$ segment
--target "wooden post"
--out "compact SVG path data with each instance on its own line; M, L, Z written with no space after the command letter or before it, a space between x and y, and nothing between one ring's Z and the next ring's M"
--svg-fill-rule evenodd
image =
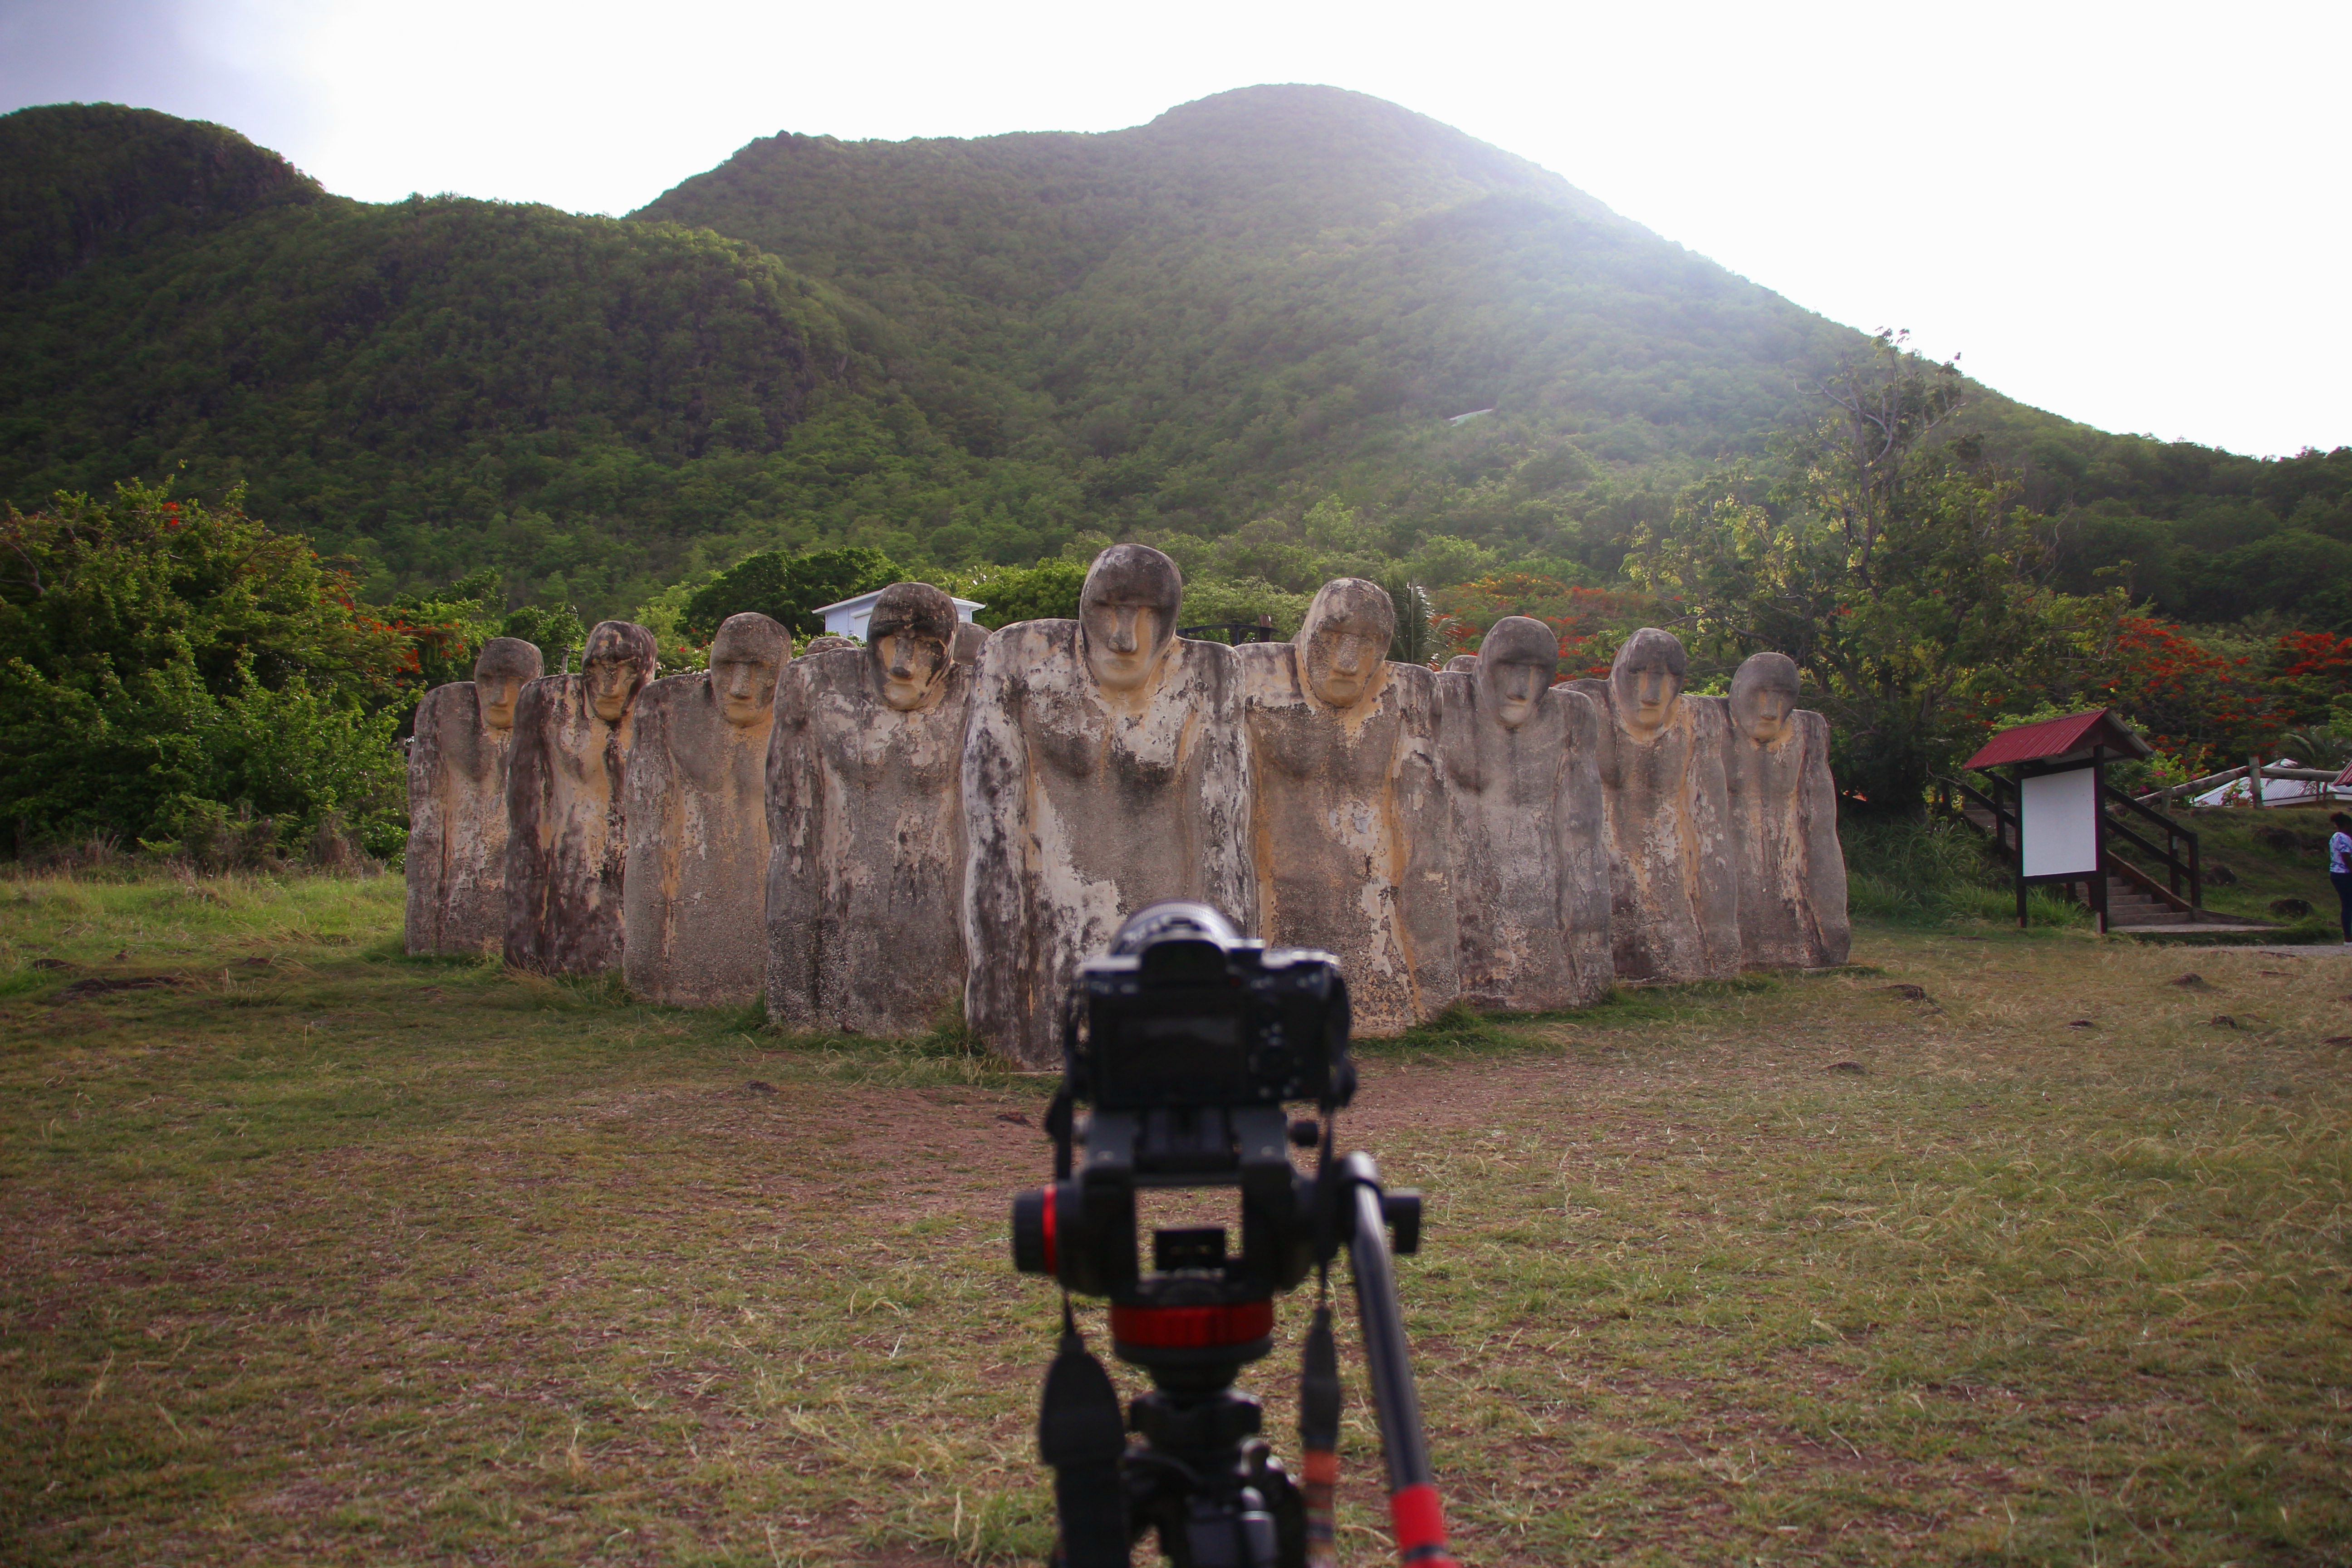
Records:
M2249 787L2250 806L2257 809L2264 807L2262 767L2258 756L2250 756L2246 775Z
M2105 777L2101 748L2093 747L2094 872L2091 879L2095 931L2103 935L2106 933L2109 889Z

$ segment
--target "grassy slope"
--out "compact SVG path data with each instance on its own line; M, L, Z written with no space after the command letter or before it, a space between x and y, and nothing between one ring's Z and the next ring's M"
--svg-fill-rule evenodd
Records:
M17 880L0 888L0 1213L13 1257L0 1281L0 1558L27 1562L915 1563L1037 1558L1045 1538L1030 1428L1052 1303L1003 1260L1005 1194L1043 1173L1042 1084L913 1047L797 1041L486 968L398 959L396 883ZM1402 1268L1438 1461L1468 1561L2345 1562L2352 1548L2347 1084L2352 964L2334 955L2193 954L2210 992L2167 985L2192 959L2063 931L2024 937L1864 933L1859 955L1881 972L1654 993L1585 1013L1368 1047L1366 1092L1344 1130L1432 1195L1425 1252ZM1378 1460L1360 1386L1348 1436L1347 1560L1374 1562ZM1290 1447L1286 1350L1257 1377L1279 1446ZM169 973L181 985L65 999L69 980Z

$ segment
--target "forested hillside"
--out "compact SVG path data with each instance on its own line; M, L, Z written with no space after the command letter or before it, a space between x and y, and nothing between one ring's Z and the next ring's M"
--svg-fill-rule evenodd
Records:
M1818 411L1811 387L1869 342L1611 212L1554 174L1396 106L1332 88L1265 87L1214 96L1121 132L856 143L789 133L757 142L622 222L445 196L377 206L334 198L235 132L111 106L34 109L0 118L0 498L33 507L54 490L167 478L198 499L246 483L250 510L349 558L370 594L430 589L489 565L512 600L623 613L761 550L864 546L934 574L1027 563L1120 535L1153 539L1202 574L1297 595L1325 570L1399 563L1435 587L1512 568L1558 582L1611 583L1633 538L1669 516L1683 488L1725 465L1772 466L1769 437ZM2271 462L2094 430L1974 389L1961 424L2051 522L2055 577L2075 593L2120 583L2169 614L2208 621L2269 612L2319 626L2352 621L2352 453Z

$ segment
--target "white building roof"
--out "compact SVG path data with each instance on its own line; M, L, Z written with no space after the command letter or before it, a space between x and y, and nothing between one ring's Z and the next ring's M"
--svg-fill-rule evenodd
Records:
M873 609L883 590L877 590L818 608L812 613L823 617L827 634L849 637L864 642ZM978 609L985 606L983 603L951 597L961 621L970 622Z

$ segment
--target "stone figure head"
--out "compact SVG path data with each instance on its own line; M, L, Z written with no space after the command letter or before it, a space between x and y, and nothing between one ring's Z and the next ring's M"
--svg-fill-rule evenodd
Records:
M866 654L885 704L898 712L926 710L935 705L943 692L946 674L952 666L959 622L953 602L946 593L928 584L900 582L885 588L873 607L868 625Z
M1477 654L1457 654L1449 658L1444 667L1445 672L1475 676L1480 670L1480 659Z
M500 732L511 729L521 686L543 674L543 657L539 647L525 639L500 637L489 639L478 653L473 673L479 715L485 727Z
M1540 700L1552 682L1558 665L1558 637L1543 621L1515 615L1497 621L1482 641L1476 659L1477 675L1493 715L1505 729L1516 730L1533 715Z
M761 613L747 612L729 617L718 630L709 649L709 690L727 722L739 728L761 722L772 712L777 679L790 657L790 637L782 625Z
M1748 740L1759 745L1771 745L1790 731L1790 716L1799 702L1799 671L1793 660L1782 653L1767 651L1751 655L1738 669L1730 685L1729 713L1735 727Z
M1660 628L1645 627L1635 632L1618 651L1610 677L1612 705L1620 724L1635 735L1647 737L1664 728L1671 719L1686 676L1688 657L1678 638Z
M803 657L822 652L857 648L860 645L853 638L833 634L825 634L814 637L803 650Z
M990 635L989 629L969 621L958 621L952 654L957 663L977 665Z
M598 623L589 633L583 658L583 677L589 703L595 715L608 724L620 722L644 686L653 677L656 665L656 647L652 632L635 623L610 620Z
M1123 543L1101 551L1090 567L1080 595L1081 641L1088 668L1098 686L1113 691L1131 691L1143 686L1151 677L1164 650L1173 639L1182 590L1182 576L1175 562L1160 552L1141 544Z
M1301 681L1316 699L1337 709L1351 706L1370 690L1383 672L1395 626L1393 604L1385 589L1364 579L1344 578L1326 583L1316 595L1295 638Z

